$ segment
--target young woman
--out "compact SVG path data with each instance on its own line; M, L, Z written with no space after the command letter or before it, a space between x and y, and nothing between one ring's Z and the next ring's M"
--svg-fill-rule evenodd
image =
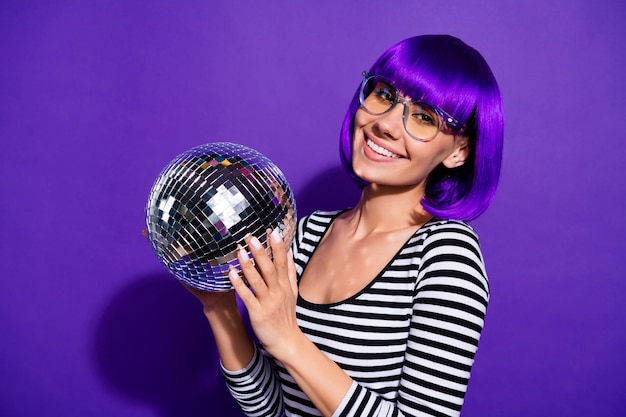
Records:
M341 212L317 212L300 220L290 254L277 230L268 234L274 261L269 258L256 237L246 237L247 248L238 252L247 285L235 269L230 274L231 282L247 308L252 327L260 345L256 345L243 324L233 293L194 293L201 300L217 344L227 384L244 412L250 416L452 416L460 413L483 324L490 292L476 233L465 223L486 211L497 189L502 154L503 120L500 92L491 71L481 55L458 39L443 34L409 38L388 49L364 75L346 115L341 133L340 150L345 167L364 188L357 206Z

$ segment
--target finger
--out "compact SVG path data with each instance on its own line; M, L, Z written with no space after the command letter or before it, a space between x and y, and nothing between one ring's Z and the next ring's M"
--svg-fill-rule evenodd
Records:
M248 245L254 261L257 270L267 286L272 285L276 280L276 270L272 261L262 244L256 237L249 235L244 239Z
M288 273L288 262L287 251L285 247L283 238L281 233L279 229L274 229L269 235L270 246L271 246L274 265L276 269L278 276L281 276Z
M267 286L263 278L248 255L245 249L240 245L238 245L238 250L237 254L240 266L243 274L253 292L258 295L263 293L267 291Z
M235 291L243 302L247 309L249 310L258 303L258 301L251 290L248 288L241 278L238 271L234 267L230 267L228 275L231 283Z

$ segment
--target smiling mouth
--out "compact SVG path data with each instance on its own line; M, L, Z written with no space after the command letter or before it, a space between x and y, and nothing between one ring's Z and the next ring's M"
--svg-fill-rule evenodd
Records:
M377 154L391 158L401 158L401 156L390 151L376 144L371 140L368 138L366 138L366 142L367 146Z

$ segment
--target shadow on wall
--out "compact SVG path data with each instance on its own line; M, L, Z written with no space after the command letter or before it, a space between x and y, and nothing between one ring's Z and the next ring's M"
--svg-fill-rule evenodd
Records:
M96 364L104 380L116 391L134 401L138 401L153 407L164 417L196 417L215 416L234 417L242 415L223 382L217 354L209 326L202 314L200 303L179 284L175 278L164 270L160 272L130 279L131 283L113 298L98 321L94 346ZM342 209L353 206L357 203L360 191L340 165L318 173L295 195L299 218L317 209L324 210Z
M131 284L114 297L103 313L98 324L95 345L95 359L100 372L108 384L121 394L133 400L152 406L165 417L243 416L230 395L223 381L216 351L210 329L203 316L199 302L181 286L173 276L165 272L133 279Z

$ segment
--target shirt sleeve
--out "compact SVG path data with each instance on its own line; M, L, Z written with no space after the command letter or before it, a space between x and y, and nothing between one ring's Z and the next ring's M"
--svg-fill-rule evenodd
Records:
M480 336L484 325L484 319L489 297L489 288L477 237L470 227L461 222L448 222L436 227L425 239L418 263L418 275L414 294L412 315L397 400L392 401L386 400L355 382L332 417L363 416L401 416L405 417L446 416L459 416L465 395Z
M243 412L249 417L280 417L284 416L284 408L281 387L277 376L267 357L255 346L255 352L252 360L244 369L237 371L228 371L222 365L222 372L228 388L231 394Z

